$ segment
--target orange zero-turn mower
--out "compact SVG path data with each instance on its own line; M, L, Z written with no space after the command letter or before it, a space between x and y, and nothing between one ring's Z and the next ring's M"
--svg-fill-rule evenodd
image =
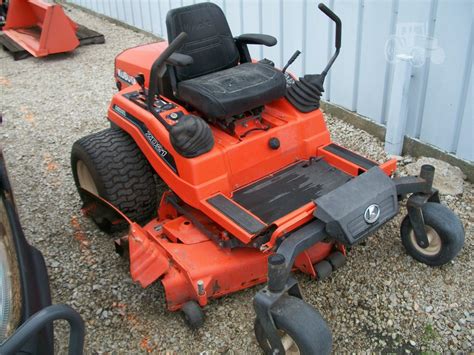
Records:
M362 241L399 212L399 202L407 197L408 214L402 222L401 239L408 253L421 262L434 266L445 264L457 255L464 242L463 225L455 214L440 203L438 193L432 186L434 167L424 165L418 177L391 178L397 166L394 159L380 165L332 142L319 106L325 76L339 53L341 42L341 20L322 3L318 8L336 23L336 52L322 73L296 79L285 70L297 57L298 51L281 71L268 59L252 62L247 45L275 46L277 40L269 35L249 34L233 37L222 10L214 3L202 3L170 10L166 20L169 41L136 47L125 51L116 58L116 78L119 91L113 98L108 111L111 127L78 140L72 147L72 168L75 181L84 203L84 209L103 230L114 231L129 227L129 234L116 242L119 249L128 247L132 278L144 287L158 281L163 284L169 311L181 310L192 328L202 325L204 318L201 308L211 300L267 281L266 286L257 293L254 300L256 314L255 331L258 342L266 353L284 353L293 349L302 354L323 354L332 351L331 332L318 311L304 301L293 272L300 271L320 280L344 264L347 247ZM159 199L156 186L165 184L167 189Z

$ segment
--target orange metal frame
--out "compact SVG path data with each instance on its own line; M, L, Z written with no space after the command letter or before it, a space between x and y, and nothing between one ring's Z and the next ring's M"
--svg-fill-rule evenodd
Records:
M191 159L180 156L171 145L168 132L151 113L131 101L123 95L140 90L139 86L133 83L133 77L140 73L144 74L147 87L151 65L167 45L166 41L129 49L116 57L116 80L121 83L122 90L114 96L108 110L108 119L130 134L143 152L154 169L174 193L187 205L194 209L195 219L205 216L212 221L216 230L230 234L245 244L249 244L258 236L250 234L207 202L210 197L221 194L231 198L235 191L296 163L314 157L322 157L327 163L353 176L357 176L364 168L322 149L332 142L321 111L317 110L309 113L301 113L283 98L266 105L262 115L263 124L272 127L266 131L255 131L242 138L210 125L216 144L210 152ZM204 306L211 299L267 281L267 258L274 249L279 238L313 219L314 203L308 203L274 222L268 227L272 234L268 242L258 249L248 248L222 249L187 218L179 214L166 200L166 192L160 205L158 218L151 221L143 228L133 223L128 237L132 278L144 287L158 279L163 283L169 310L177 310L188 300L195 300ZM334 242L316 244L297 257L294 268L315 277L314 263L325 259L335 248L345 252L344 247ZM156 153L139 128L117 112L117 108L140 120L165 149L174 157L177 173ZM396 170L396 160L391 160L379 166L388 176ZM280 149L272 150L268 145L269 139L274 137L280 139ZM204 282L204 292L199 293L197 285L198 281ZM174 111L188 112L183 106L177 105Z

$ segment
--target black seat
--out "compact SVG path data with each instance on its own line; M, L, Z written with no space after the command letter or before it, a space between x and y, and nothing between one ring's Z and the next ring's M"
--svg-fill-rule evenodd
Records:
M214 73L205 75L192 79L183 81L178 84L179 97L190 104L211 119L220 119L232 116L265 104L283 96L285 93L285 81L281 79L281 73L272 67L264 64L245 63L240 65Z
M218 6L212 3L203 3L174 9L169 11L166 19L169 43L182 32L186 32L188 36L186 43L176 52L193 57L193 64L183 67L172 68L175 72L177 94L178 98L191 105L209 119L214 120L228 118L263 105L284 96L286 88L286 83L283 73L268 64L251 63L248 53L247 44L258 44L273 45L277 42L273 37L261 35L247 35L234 39L224 14Z

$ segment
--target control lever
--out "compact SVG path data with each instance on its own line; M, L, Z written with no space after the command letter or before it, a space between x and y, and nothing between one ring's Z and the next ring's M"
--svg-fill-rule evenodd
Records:
M294 62L301 53L301 51L297 50L296 50L294 54L291 57L283 68L282 71L282 73L285 73L287 68Z
M335 40L335 51L323 71L319 74L306 75L298 80L294 80L286 73L284 73L287 84L287 91L285 96L289 102L301 112L310 112L319 108L321 96L324 91L324 81L329 71L339 54L341 46L342 32L342 23L340 19L335 13L322 3L319 3L318 8L335 23L336 27ZM283 73L287 67L297 57L297 53L295 53L283 70Z
M136 82L140 85L141 89L141 94L145 94L145 78L143 74L141 73L136 76L135 77Z
M327 6L322 3L321 2L318 6L319 9L335 23L336 27L335 46L336 50L335 52L329 61L326 67L320 75L321 79L321 84L324 84L324 79L339 54L341 46L342 30L342 23L339 17L331 10Z
M155 97L159 98L158 79L164 75L166 68L166 62L172 55L177 50L185 43L187 36L186 32L181 32L168 46L153 63L150 72L150 77L148 94L146 98L148 109L163 126L168 131L171 144L177 153L188 158L196 157L209 151L214 147L214 138L211 129L207 123L200 117L192 115L184 115L176 121L175 125L170 125L154 108ZM170 62L180 66L188 65L192 63L192 58L186 55L175 55Z
M166 69L165 64L166 60L178 49L183 45L187 38L187 34L185 32L181 32L168 46L160 55L155 61L152 65L150 72L150 77L149 88L147 98L147 105L148 109L169 132L172 127L159 113L154 110L153 106L155 101L155 97L159 95L158 84L158 78L163 75Z

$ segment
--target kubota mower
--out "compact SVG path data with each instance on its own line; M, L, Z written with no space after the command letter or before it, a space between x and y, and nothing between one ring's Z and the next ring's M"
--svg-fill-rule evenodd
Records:
M52 54L68 52L72 51L80 45L87 44L97 44L104 43L104 36L83 26L78 25L65 14L61 5L57 4L48 3L42 0L10 0L7 4L0 0L0 22L2 18L5 22L2 29L3 33L0 37L0 44L13 55L15 60L22 59L30 55L37 57L43 57Z
M103 230L116 231L129 226L129 234L117 241L118 249L128 247L132 278L144 287L158 281L163 284L169 311L182 310L190 327L199 327L204 322L202 308L212 299L262 283L269 283L255 295L254 306L256 312L255 331L258 342L266 353L324 354L332 350L331 332L318 312L304 301L293 272L300 271L321 280L345 263L346 247L361 242L399 212L399 203L407 197L408 214L402 222L401 239L408 253L421 262L434 266L445 264L458 254L464 242L463 226L456 215L440 203L438 193L432 186L434 167L424 165L418 177L391 178L396 168L396 161L392 160L380 165L332 142L319 105L325 77L339 52L341 44L341 20L322 3L318 7L336 23L336 51L323 73L296 78L285 72L297 53L281 71L269 60L252 61L247 45L273 46L278 42L271 35L249 34L233 37L221 8L212 3L203 3L170 10L166 21L169 41L136 47L125 51L116 58L116 78L119 91L113 98L108 111L111 128L82 138L73 144L71 160L74 178L84 204L84 209ZM159 199L157 184L169 186Z

